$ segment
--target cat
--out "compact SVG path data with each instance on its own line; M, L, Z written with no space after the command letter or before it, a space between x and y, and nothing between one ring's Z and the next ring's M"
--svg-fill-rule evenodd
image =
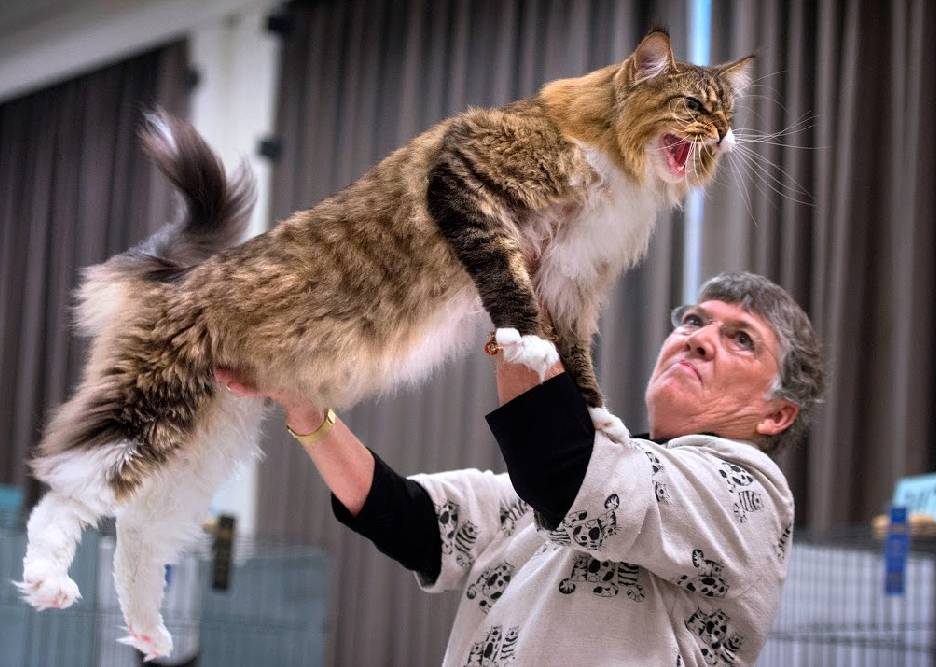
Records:
M36 607L68 607L80 594L67 572L83 527L108 514L118 519L114 579L129 633L123 640L150 658L170 654L172 642L160 615L165 563L171 561L197 529L213 492L237 462L253 455L263 402L217 390L213 370L232 367L244 381L262 390L290 387L316 404L343 409L369 395L420 379L469 342L476 321L487 313L506 356L543 374L559 359L581 389L597 427L618 438L627 430L604 406L589 352L601 305L617 275L645 255L658 212L679 204L690 188L710 181L719 157L732 146L731 111L749 80L751 57L712 68L675 61L667 33L651 31L626 60L579 77L550 82L534 97L494 109L472 109L439 123L384 159L349 187L236 246L252 203L252 182L246 170L228 179L217 157L190 126L165 114L152 116L142 134L145 149L186 200L186 217L130 251L88 269L78 292L77 326L91 341L89 357L75 395L52 416L31 466L36 477L51 487L30 515L21 594Z

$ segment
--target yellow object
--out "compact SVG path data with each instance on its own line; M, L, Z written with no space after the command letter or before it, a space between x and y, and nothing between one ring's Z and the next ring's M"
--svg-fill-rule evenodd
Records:
M911 512L908 519L908 526L911 537L932 537L936 536L936 520L928 514L916 512ZM890 526L888 515L877 515L872 521L872 528L874 535L877 539L882 539L887 533Z
M316 429L310 433L302 435L298 434L290 428L287 423L286 427L289 433L299 442L305 446L309 446L322 439L330 432L337 420L336 413L330 408L326 409L323 423Z

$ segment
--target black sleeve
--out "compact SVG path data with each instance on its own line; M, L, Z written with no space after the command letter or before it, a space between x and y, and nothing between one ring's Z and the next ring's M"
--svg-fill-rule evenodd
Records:
M568 373L563 373L520 395L486 416L489 426L501 449L511 481L518 494L538 512L540 522L549 529L555 529L569 511L585 477L593 446L595 430L582 395Z
M418 573L423 581L428 584L436 580L441 570L441 539L437 520L431 498L422 486L414 481L403 478L372 451L375 461L374 478L363 509L354 517L332 493L331 501L334 514L339 521L361 535L371 540L380 551L397 561L407 568Z

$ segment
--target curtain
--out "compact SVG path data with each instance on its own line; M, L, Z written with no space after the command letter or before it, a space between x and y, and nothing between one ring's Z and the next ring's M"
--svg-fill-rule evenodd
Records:
M885 509L897 478L934 469L932 434L936 409L936 362L930 337L936 312L933 213L936 208L936 179L929 151L936 145L936 74L930 58L936 33L936 5L925 0L902 0L890 3L837 0L802 2L716 0L713 5L715 59L727 59L743 52L757 52L757 78L736 125L775 135L763 142L746 144L755 163L724 171L706 203L702 262L706 275L730 268L746 268L763 274L785 286L807 310L823 340L828 372L827 392L808 444L781 457L798 502L798 520L819 531L844 522L863 522Z
M126 249L168 220L171 214L171 192L140 152L136 134L143 112L158 104L173 112L183 112L185 100L186 48L178 42L0 105L0 307L0 328L4 333L0 349L0 428L6 440L0 451L0 483L18 485L34 498L40 489L30 484L25 462L30 448L38 441L48 411L64 401L79 376L84 350L82 342L73 337L71 327L71 292L77 283L80 269Z
M277 120L281 154L273 173L272 212L275 219L311 205L349 183L392 150L436 122L471 105L498 105L533 94L548 80L581 74L627 57L651 25L668 25L678 54L686 57L685 6L683 0L662 2L569 2L519 1L411 2L318 2L292 6L294 24L285 39ZM458 599L452 595L420 594L411 575L334 520L326 491L301 448L292 443L280 424L269 424L266 460L260 471L258 524L266 535L310 540L327 548L331 563L326 664L349 665L426 665L440 663ZM481 351L486 331L478 331L476 350L465 359L448 365L423 387L365 403L341 416L363 440L401 474L470 467L503 471L501 457L482 416L496 406L492 364ZM671 267L682 265L679 218L661 218L651 254L640 269L627 274L612 297L601 329L599 373L611 407L634 428L646 427L642 394L682 281Z

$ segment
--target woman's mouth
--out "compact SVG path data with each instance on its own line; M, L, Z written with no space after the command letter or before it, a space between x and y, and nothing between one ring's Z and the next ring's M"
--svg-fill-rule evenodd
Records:
M675 135L667 133L663 135L660 141L665 154L668 168L673 175L679 177L685 177L686 173L686 163L688 159L691 147L690 143L681 139Z
M702 382L701 375L696 367L692 364L688 362L684 361L679 361L676 365L682 367L689 372L693 374L700 383Z

